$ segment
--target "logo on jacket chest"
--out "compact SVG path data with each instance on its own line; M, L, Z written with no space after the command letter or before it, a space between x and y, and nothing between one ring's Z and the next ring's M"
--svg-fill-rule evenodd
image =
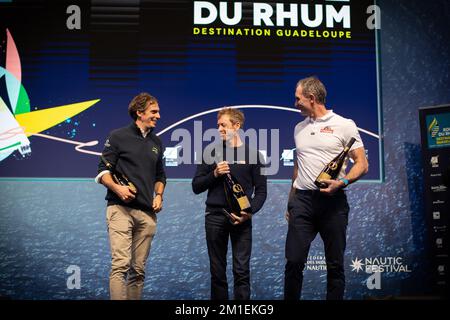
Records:
M159 153L159 149L155 146L153 146L152 149L151 149L154 154L158 155Z
M328 126L326 126L320 129L321 134L322 133L326 133L333 134L334 130L333 130Z

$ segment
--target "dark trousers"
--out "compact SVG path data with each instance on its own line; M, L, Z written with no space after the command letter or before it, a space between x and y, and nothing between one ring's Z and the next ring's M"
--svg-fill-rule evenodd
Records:
M289 224L285 250L286 258L284 288L284 299L289 300L298 300L301 296L303 277L303 272L311 244L318 232L323 239L327 269L327 300L343 300L345 285L344 265L343 261L346 244L346 232L349 208L344 191L340 190L330 197L317 191L310 191L296 190L295 194L289 199L288 207L289 215Z
M248 220L242 224L235 226L231 224L226 216L221 213L207 213L205 220L206 238L210 263L211 283L211 300L226 300L229 298L226 271L227 261L228 239L231 238L233 267L234 289L234 299L239 300L246 300L250 299L250 261L252 241L252 227L251 220Z

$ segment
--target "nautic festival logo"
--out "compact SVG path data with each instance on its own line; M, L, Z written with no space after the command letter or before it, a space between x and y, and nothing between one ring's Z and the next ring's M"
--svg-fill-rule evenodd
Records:
M409 266L403 262L403 257L382 257L360 258L356 257L355 259L352 259L352 264L349 266L357 273L361 272L371 273L378 272L382 273L387 272L396 272L394 273L403 272L412 272Z

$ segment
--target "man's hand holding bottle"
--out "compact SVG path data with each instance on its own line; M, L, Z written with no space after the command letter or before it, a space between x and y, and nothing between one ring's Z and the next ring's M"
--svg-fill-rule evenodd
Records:
M128 203L135 199L136 195L135 194L128 186L124 186L116 183L114 183L114 188L113 190L120 199L126 203Z
M232 213L231 214L232 219L233 217L233 222L232 220L233 225L238 225L243 223L248 220L252 218L252 214L248 213L244 211L241 211L240 215L242 216L237 216L236 214Z
M241 211L241 216L238 216L234 213L229 213L227 210L223 209L223 211L228 217L233 225L238 225L243 223L248 220L252 218L252 214L248 213L244 211Z
M223 161L218 163L215 169L214 170L214 175L216 178L220 176L225 174L230 173L230 169L227 161Z

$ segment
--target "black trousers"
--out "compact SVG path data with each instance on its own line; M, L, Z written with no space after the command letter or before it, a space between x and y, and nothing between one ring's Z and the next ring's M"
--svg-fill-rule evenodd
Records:
M233 267L234 289L234 299L239 300L246 300L250 299L250 261L252 242L252 224L250 219L242 224L235 226L231 224L226 216L222 213L207 213L205 220L206 238L210 263L211 283L211 300L225 300L229 299L228 292L228 286L226 273L228 242L231 237Z
M303 272L307 259L311 243L319 232L323 241L327 268L327 300L343 300L345 285L344 264L343 260L346 243L346 233L349 208L344 190L340 190L331 196L321 194L319 190L310 191L296 190L294 195L288 201L289 223L285 249L286 263L285 267L284 296L285 300L298 300L301 296L303 277Z

